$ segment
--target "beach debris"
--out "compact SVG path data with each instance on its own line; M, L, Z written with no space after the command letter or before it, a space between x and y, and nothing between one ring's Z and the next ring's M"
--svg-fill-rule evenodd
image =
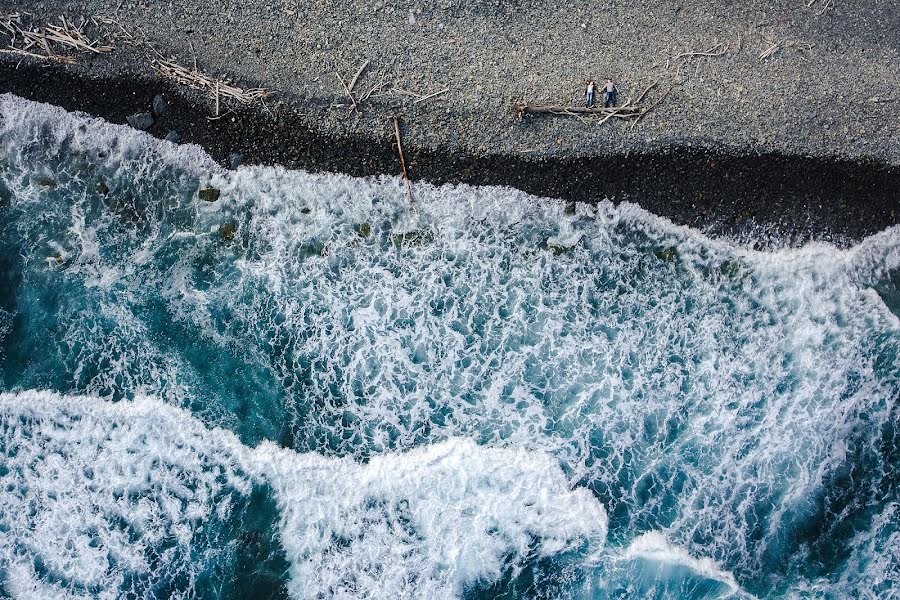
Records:
M807 3L807 8L815 8L819 9L817 14L820 15L824 14L829 9L835 8L835 4L834 0L809 0Z
M408 176L405 159L404 157L400 133L398 117L394 114L393 119L393 123L397 146L402 169L404 179L407 187L410 207L414 207L413 195L411 182Z
M391 87L389 93L395 96L405 96L413 98L413 105L442 95L450 91L452 89L447 87L432 93L426 94L421 94L397 87Z
M442 95L450 91L450 88L445 88L443 89L419 98L414 100L414 104L417 104L438 96Z
M370 63L367 59L358 69L348 84L344 80L336 68L334 72L341 84L351 103L351 111L358 109L358 105L362 100L357 100L353 93L353 91L360 77ZM372 89L365 97L368 98L372 93Z
M582 106L550 105L531 105L524 101L515 103L513 109L519 119L523 119L525 114L548 114L568 116L573 116L579 118L599 116L598 125L602 125L611 119L629 119L638 120L653 109L671 92L671 88L658 100L648 107L642 107L640 103L644 100L648 93L658 85L658 79L646 87L634 100L629 99L620 105L607 107L595 106L590 107Z
M4 31L10 38L7 48L0 49L1 53L14 54L26 57L57 62L65 64L73 64L78 61L75 57L62 53L66 50L73 50L84 53L102 54L113 51L114 46L102 41L91 39L82 31L87 22L82 18L80 24L76 25L64 16L59 16L59 24L49 24L42 26L25 26L25 13L11 13L0 16L0 31Z
M768 59L783 49L795 49L801 51L810 51L816 44L795 40L786 40L776 41L770 39L767 43L767 47L762 50L758 57L760 61Z
M366 60L359 68L354 76L351 80L348 86L348 89L351 95L359 78L363 72L367 67L370 61Z
M214 202L218 200L220 196L221 192L219 189L212 187L208 187L199 190L198 195L200 199L209 202Z
M126 119L129 125L134 128L143 131L147 130L155 124L155 120L152 114L147 112L138 113L128 116Z
M718 43L708 49L683 52L672 57L675 60L686 58L703 57L714 57L723 56L730 48L721 43Z
M339 73L335 70L334 72L336 77L337 77L345 91L351 103L351 110L357 110L358 106L356 101L349 86L345 82Z
M250 104L255 101L263 99L271 95L269 91L263 88L242 89L231 84L227 81L212 77L195 69L188 69L171 60L157 59L156 64L156 69L162 75L170 78L181 84L197 89L206 91L210 93L216 105L216 117L220 116L218 109L220 97L233 99L242 104Z
M518 102L513 105L514 111L520 119L526 114L548 114L574 116L604 116L604 121L608 118L634 118L640 114L641 107L633 105L607 108L599 107L571 106L551 104L546 105L530 104L526 102Z

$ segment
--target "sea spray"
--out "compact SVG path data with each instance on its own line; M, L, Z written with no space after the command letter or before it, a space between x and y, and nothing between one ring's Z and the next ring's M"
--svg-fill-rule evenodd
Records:
M389 593L506 597L702 597L864 593L885 596L898 585L897 399L900 395L900 322L897 315L900 228L889 229L844 252L822 243L767 253L703 236L626 204L567 205L507 189L417 185L416 212L410 211L401 179L362 179L255 167L226 172L195 147L175 146L125 128L4 95L0 101L2 164L0 215L5 315L0 382L6 390L45 389L118 401L148 394L189 411L205 427L232 430L240 447L267 449L272 468L295 460L345 465L345 483L316 484L320 501L292 500L291 476L261 478L282 532L323 531L313 518L329 501L349 503L324 524L357 523L363 539L341 536L299 548L292 537L276 543L291 564L285 583L293 595ZM495 549L476 561L420 537L413 505L441 504L443 479L427 472L413 479L422 492L402 492L385 480L366 488L367 464L413 465L444 444L436 456L473 456L463 468L485 476L493 487L520 476L594 514L608 513L608 527L568 507L541 504L510 488L508 519L521 506L571 516L574 536L539 527L560 549L547 555L538 535L472 531L470 547ZM448 501L440 535L466 547L469 517L452 512L454 506L479 508L479 486L463 487L464 498ZM657 542L654 552L633 553L640 540ZM200 189L220 190L215 201L202 200ZM308 565L323 565L312 581ZM536 537L523 547L512 538Z

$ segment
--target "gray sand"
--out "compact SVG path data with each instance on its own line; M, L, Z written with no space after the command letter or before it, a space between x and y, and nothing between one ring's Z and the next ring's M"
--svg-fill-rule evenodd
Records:
M452 0L413 1L371 0L297 2L281 0L149 0L1 1L3 11L26 11L43 18L115 15L125 28L150 41L161 53L189 66L195 53L199 69L246 86L262 85L277 92L274 99L299 106L316 128L331 134L351 133L383 139L391 134L389 114L399 113L407 124L405 144L477 155L495 153L530 157L593 156L682 145L721 149L740 154L774 151L792 155L866 159L900 165L900 4L894 0L817 0L809 7L806 0L683 2ZM650 104L677 82L670 95L636 127L615 120L602 125L567 117L539 116L518 123L509 109L514 102L582 103L584 79L602 80L609 74L619 83L622 101L658 79L660 85L647 96ZM152 71L146 48L124 46L75 68L95 74ZM357 112L333 105L349 102L334 70L348 82L364 60L370 63L355 87L360 96L377 83L423 95L449 87L448 93L420 103L398 91L367 100ZM729 48L721 57L674 58L678 53L712 48ZM788 43L769 58L760 61L759 54L775 42Z

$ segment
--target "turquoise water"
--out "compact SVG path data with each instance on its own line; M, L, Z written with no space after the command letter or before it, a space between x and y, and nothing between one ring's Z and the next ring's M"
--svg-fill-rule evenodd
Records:
M226 172L195 147L170 145L129 129L0 95L0 595L18 598L900 598L900 431L900 228L889 229L845 251L824 244L762 253L673 225L630 204L567 207L504 188L416 186L416 209L410 209L402 181L250 168ZM215 203L199 199L198 190L212 186L222 191Z

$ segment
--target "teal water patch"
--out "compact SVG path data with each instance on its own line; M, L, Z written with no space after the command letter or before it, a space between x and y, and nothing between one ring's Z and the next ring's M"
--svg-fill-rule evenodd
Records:
M398 179L367 180L258 168L223 171L197 148L172 146L134 131L4 96L0 188L0 284L0 385L7 391L45 389L121 402L149 395L186 410L206 425L230 430L240 446L334 461L370 495L333 513L327 529L309 515L321 509L290 491L312 485L325 506L349 492L314 476L296 489L260 467L261 490L241 496L284 530L308 540L316 532L334 539L298 548L292 541L246 533L259 542L241 556L275 556L265 572L279 572L279 548L287 548L282 584L293 596L420 597L426 593L477 598L614 597L696 598L843 595L857 589L888 596L898 584L897 400L900 395L900 328L896 301L900 262L900 230L890 229L845 252L823 244L763 253L674 226L629 204L574 207L504 189L417 185L412 210ZM582 517L570 515L574 536L560 536L538 520L511 544L512 522L480 524L488 537L441 529L457 543L434 550L430 520L409 511L414 501L364 465L416 463L416 451L466 438L491 456L453 449L474 474L483 461L498 470L513 449L548 457L563 479L534 480L538 489L587 492L605 509L603 542ZM213 548L242 538L242 525L215 527L230 532L208 542ZM441 499L447 479L425 477L415 481ZM450 559L472 544L491 549L465 563ZM244 557L223 567L249 579ZM565 540L553 552L539 542L548 538ZM340 535L334 522L346 519L354 525ZM437 511L441 501L418 498L421 505ZM486 488L461 486L477 498ZM178 579L185 591L197 583Z

